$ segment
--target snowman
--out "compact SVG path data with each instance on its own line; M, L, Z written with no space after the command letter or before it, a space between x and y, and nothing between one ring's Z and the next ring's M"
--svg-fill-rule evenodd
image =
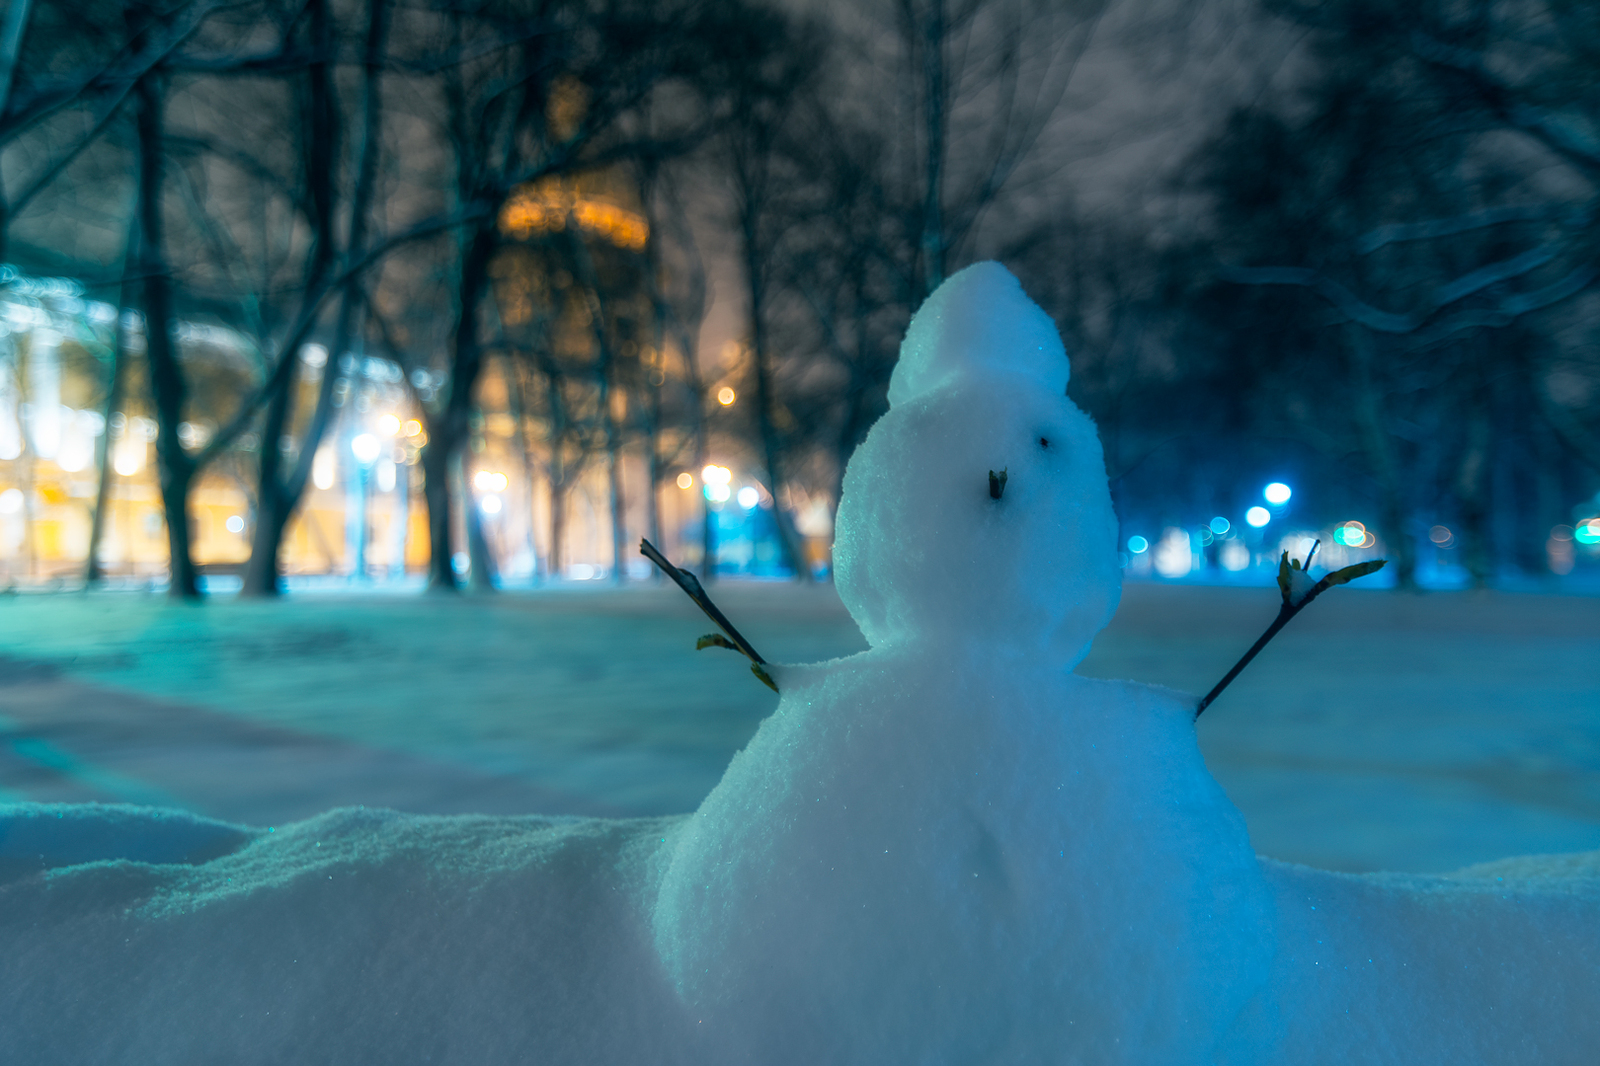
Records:
M1117 531L1095 426L1066 396L1069 364L1054 325L1001 265L981 262L948 279L912 319L889 389L889 408L851 459L836 522L835 585L871 648L846 660L780 669L781 703L666 851L653 925L658 950L700 1025L759 1063L776 1048L808 1062L1208 1062L1269 977L1274 951L1272 898L1240 817L1205 768L1194 741L1192 700L1142 684L1086 679L1071 672L1118 605Z
M890 408L850 461L837 520L836 585L871 649L845 660L777 670L781 703L702 805L664 844L652 924L657 949L700 1034L735 1061L861 1063L1593 1063L1600 1040L1600 854L1513 860L1444 877L1332 874L1256 858L1240 816L1206 769L1195 742L1193 698L1143 684L1082 678L1072 672L1117 605L1116 527L1094 425L1065 395L1069 365L1054 326L1000 264L979 263L950 278L912 319L889 390Z

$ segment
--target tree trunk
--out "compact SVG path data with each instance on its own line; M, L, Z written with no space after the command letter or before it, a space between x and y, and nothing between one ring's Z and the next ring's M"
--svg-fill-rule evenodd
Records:
M1382 407L1382 399L1374 373L1371 340L1360 325L1351 324L1348 328L1357 399L1355 415L1364 452L1380 489L1380 530L1384 540L1394 554L1396 588L1404 590L1415 589L1415 549L1409 532L1400 466L1393 439L1386 428Z
M102 582L105 575L99 557L108 512L110 489L114 472L111 461L110 445L112 421L121 405L128 345L124 316L129 303L130 277L136 268L139 237L131 224L125 252L124 276L119 288L119 295L113 327L112 361L104 406L103 430L96 446L96 468L98 480L85 566L85 587L93 587ZM132 432L131 422L125 422L125 432Z
M465 492L461 495L464 502L464 515L470 565L469 586L474 592L489 593L497 591L498 569L494 554L485 530L480 509L471 503L471 494Z
M621 458L618 447L613 445L608 448L607 460L608 468L608 505L611 521L612 559L612 583L621 584L626 580L625 568L626 508L622 479Z
M591 329L596 350L595 375L598 409L604 436L608 493L607 502L611 528L612 554L612 581L621 584L625 578L623 561L626 520L621 468L621 435L613 407L612 385L615 368L615 355L606 324L606 306L599 278L586 244L580 236L569 233L569 245L573 262L587 298Z
M549 537L548 571L551 578L559 578L564 568L564 538L565 534L567 486L552 479L550 485Z
M10 101L16 66L28 24L32 0L9 0L3 24L0 28L0 113L4 113ZM8 198L0 181L0 263L7 262L10 213Z
M925 175L922 244L924 271L924 297L931 294L945 279L945 238L942 212L946 118L945 107L946 88L944 62L945 25L943 0L930 0L923 40Z
M783 504L782 446L775 421L776 403L770 372L766 325L765 274L758 244L754 212L746 209L742 227L743 249L749 299L749 328L754 372L756 413L767 484L772 497L772 509L784 563L790 567L798 581L809 582L812 575L804 557L794 525Z
M459 591L452 563L454 548L449 511L450 485L448 476L468 438L473 396L482 365L483 354L479 334L479 309L488 281L488 269L497 245L495 213L485 222L476 223L467 236L463 249L457 289L457 320L453 338L449 393L442 413L430 422L428 443L423 450L423 468L426 481L425 494L429 510L430 546L429 589L437 591ZM470 493L463 491L462 506L470 506Z
M470 487L470 476L464 453L459 453L458 472L455 480L461 505L469 559L469 587L475 592L493 592L497 590L498 569L493 551L486 534L482 509Z
M559 578L564 566L564 542L566 515L566 497L570 472L566 466L564 449L568 425L565 398L562 392L559 370L550 352L542 350L540 356L540 369L545 378L546 400L550 415L548 478L550 500L547 566L548 577Z
M430 556L427 585L428 591L453 593L460 591L452 561L451 497L450 486L450 448L439 427L430 426L428 444L422 449L421 462L424 478L424 496L427 508L430 539Z
M316 453L331 421L338 363L355 332L360 299L356 278L349 279L342 291L333 345L323 371L312 419L301 440L295 466L284 476L280 442L290 423L298 370L283 375L282 389L272 397L262 435L257 524L242 591L245 596L270 597L281 593L283 532L302 501ZM309 138L303 149L307 187L317 191L312 198L315 240L307 270L307 300L317 299L335 260L336 147L341 126L330 62L314 64L309 76ZM357 254L365 243L367 215L374 187L381 140L381 92L388 0L369 0L364 66L362 128L355 183L350 202L346 254ZM313 34L322 44L322 55L333 56L332 27L325 3L321 0L311 9ZM298 359L298 352L286 351L283 358Z
M1490 515L1488 484L1491 432L1488 390L1480 360L1475 357L1470 371L1472 384L1466 407L1466 438L1457 472L1455 489L1461 518L1463 561L1475 589L1487 587L1492 576L1491 538L1489 529Z
M159 428L156 444L160 488L167 525L170 579L169 594L176 599L197 599L199 592L191 554L187 499L196 471L178 436L186 398L186 385L173 347L170 281L165 255L162 203L163 179L162 87L156 73L144 75L135 88L139 153L138 205L140 236L140 263L143 276L143 309L151 393Z

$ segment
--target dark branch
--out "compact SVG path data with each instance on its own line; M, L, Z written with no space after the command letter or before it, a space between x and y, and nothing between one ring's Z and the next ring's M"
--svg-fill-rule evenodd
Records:
M1194 712L1194 720L1198 718L1223 690L1228 686L1288 622L1324 591L1375 572L1384 566L1388 560L1370 560L1327 573L1300 598L1295 598L1293 575L1306 573L1320 541L1308 553L1304 566L1298 561L1290 561L1286 552L1281 556L1278 580L1282 601L1278 615L1261 636L1217 684L1199 702Z
M753 673L776 693L778 689L765 667L767 663L709 598L693 574L675 567L647 538L640 541L640 552L678 585L726 635L731 644L713 635L700 638L696 650L709 646L731 647L743 653L751 660Z

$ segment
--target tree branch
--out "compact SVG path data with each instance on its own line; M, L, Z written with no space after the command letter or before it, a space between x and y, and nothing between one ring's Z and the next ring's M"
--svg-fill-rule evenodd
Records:
M714 636L700 638L696 650L709 646L730 647L746 655L751 661L753 674L776 693L779 689L766 669L767 663L714 604L693 574L679 569L672 565L648 539L640 541L640 552L657 566L682 589L727 636L728 642Z

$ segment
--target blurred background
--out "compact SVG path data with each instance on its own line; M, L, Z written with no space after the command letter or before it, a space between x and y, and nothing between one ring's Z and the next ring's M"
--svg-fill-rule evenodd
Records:
M670 665L693 614L635 552L641 536L733 596L781 659L843 654L861 643L827 583L843 465L881 412L904 326L929 291L971 261L999 258L1058 324L1073 362L1070 394L1100 425L1131 593L1097 668L1205 691L1272 616L1278 555L1391 563L1329 612L1279 685L1240 682L1238 705L1315 728L1240 753L1207 752L1259 831L1317 773L1377 779L1367 811L1408 809L1455 827L1522 804L1503 835L1418 859L1419 838L1349 831L1338 847L1290 819L1274 848L1350 868L1490 859L1514 841L1600 847L1595 622L1600 569L1600 9L1579 0L787 0L8 0L0 34L0 579L14 593L105 589L100 597L20 596L1 607L13 798L144 798L257 821L367 800L415 808L644 813L693 806L755 724L764 699L733 664ZM1364 670L1385 728L1433 738L1457 714L1488 731L1444 761L1362 762L1395 738L1361 732L1336 688ZM332 781L366 759L373 791L282 791L313 763ZM209 738L207 753L108 768L183 738ZM638 717L666 691L687 709L671 729ZM1504 709L1522 699L1555 731L1528 737ZM238 792L268 750L280 751L253 807ZM121 709L99 725L65 726L65 706ZM446 607L409 592L503 591ZM1330 719L1283 698L1325 691ZM644 768L644 750L682 754L678 769ZM1408 808L1396 780L1439 786ZM206 783L172 784L178 767L208 767ZM206 616L164 609L211 595ZM1412 591L1478 590L1425 602Z

